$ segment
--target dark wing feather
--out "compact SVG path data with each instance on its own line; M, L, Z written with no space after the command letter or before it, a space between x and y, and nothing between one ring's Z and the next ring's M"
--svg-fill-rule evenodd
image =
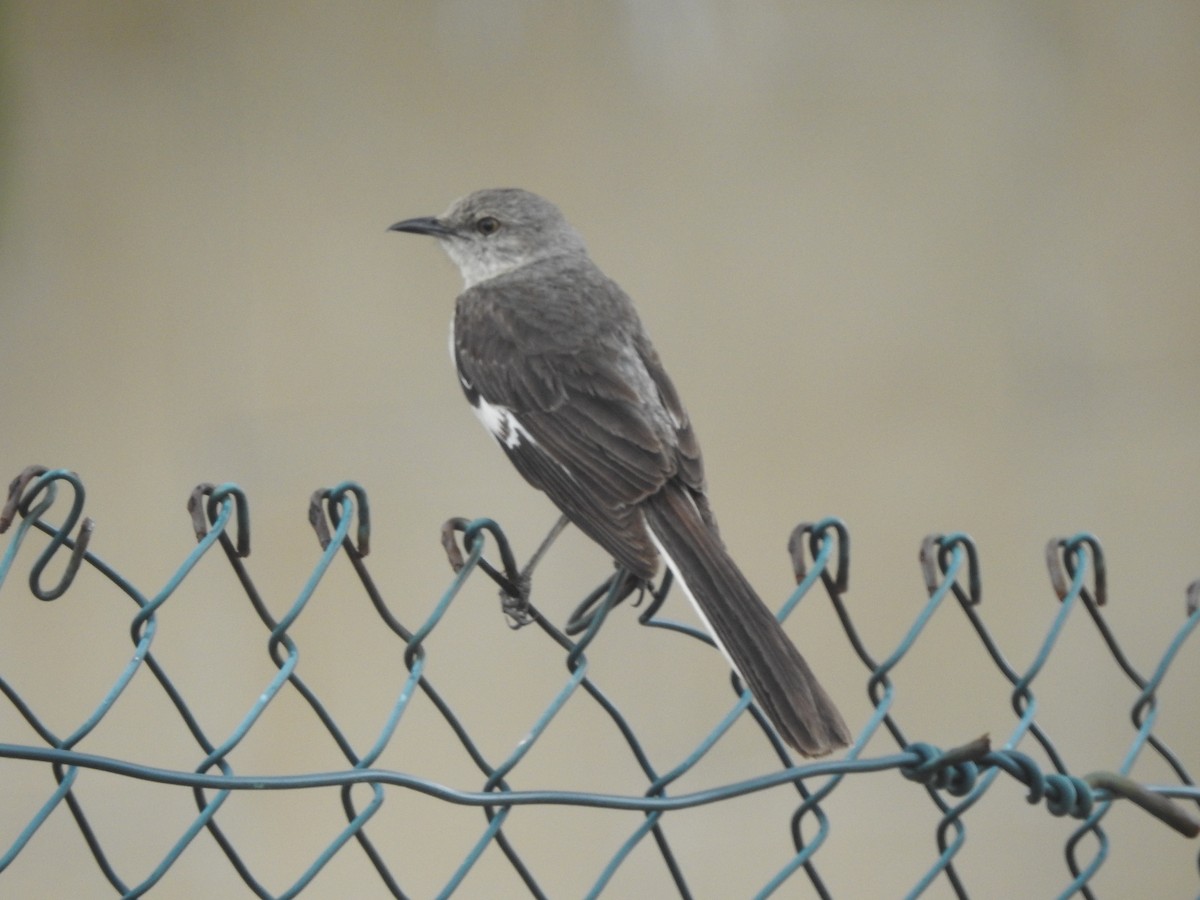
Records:
M548 496L571 520L624 565L644 578L653 575L658 561L637 505L676 476L697 494L704 510L702 464L688 418L626 295L584 258L566 265L561 261L524 267L520 278L497 277L465 291L458 300L455 324L455 359L468 392L512 411L529 437L501 445L524 477Z

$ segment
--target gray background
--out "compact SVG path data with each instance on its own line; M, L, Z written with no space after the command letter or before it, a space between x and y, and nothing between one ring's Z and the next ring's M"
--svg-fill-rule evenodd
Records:
M925 533L965 530L980 542L986 617L1015 666L1027 666L1058 607L1041 562L1045 540L1090 529L1106 544L1112 620L1136 666L1150 671L1182 618L1184 586L1199 574L1195 525L1200 252L1200 7L1193 3L560 4L459 0L440 3L9 3L0 9L0 360L0 466L6 479L33 461L80 471L97 529L91 548L152 594L194 546L182 503L198 481L238 481L250 495L254 537L251 570L277 616L288 608L318 556L304 513L311 490L356 478L373 499L372 571L400 616L419 622L449 581L436 530L449 515L497 517L527 554L555 513L525 487L468 412L446 357L446 329L459 279L431 242L385 232L397 218L436 213L475 187L521 185L555 199L585 236L596 260L633 295L689 407L706 451L712 496L731 550L770 603L782 603L792 581L783 543L795 522L838 514L853 532L850 607L876 657L890 652L923 602L916 552ZM77 726L128 660L131 604L94 576L51 606L25 596L26 551L5 588L0 614L2 672L62 734ZM504 757L563 682L562 659L531 631L509 632L483 584L463 597L431 640L429 671L494 761ZM163 609L154 647L216 741L232 731L273 674L261 629L224 564L213 556ZM728 708L726 676L717 655L639 628L621 608L591 653L593 672L630 717L661 769L676 762ZM341 564L293 629L308 677L361 750L372 743L404 675L400 655ZM853 779L830 805L835 831L818 859L836 896L898 897L933 860L936 817L918 788L883 775ZM945 608L897 673L897 714L912 738L950 745L1013 727L1005 686L954 608ZM1037 685L1041 716L1076 772L1116 767L1129 744L1132 691L1080 614ZM748 896L789 858L786 791L671 817L668 830L699 897ZM1049 896L1070 881L1060 850L1072 825L1027 806L1016 783L1001 783L973 815L961 867L975 897ZM335 795L234 796L220 818L269 890L283 891L341 826ZM78 789L117 868L132 884L149 872L195 814L189 795L85 773ZM394 790L370 830L413 896L433 894L483 830L482 816ZM512 817L509 831L551 895L579 896L639 820L634 815L548 809ZM642 791L645 783L591 704L575 701L517 773L513 786ZM1113 855L1095 882L1102 896L1192 896L1196 847L1126 805L1107 820ZM188 769L196 749L144 672L82 749ZM107 896L107 890L64 809L58 810L0 881L5 895ZM277 702L231 759L241 773L339 769L338 751L293 695ZM813 598L788 625L857 730L869 714L863 673L825 603ZM415 704L381 764L470 789L481 781L425 703ZM543 570L536 599L557 622L609 565L582 537L568 534ZM247 896L208 835L200 836L154 894L167 897ZM771 757L745 723L679 789L695 789L771 770ZM1158 731L1196 768L1195 652L1165 687ZM0 844L6 847L53 788L44 768L4 762ZM384 896L359 851L348 846L310 888L311 897ZM646 844L612 882L611 896L670 895L662 865ZM460 896L523 896L511 869L489 850ZM37 742L7 703L0 710L3 740ZM1148 763L1136 775L1165 782L1164 767Z

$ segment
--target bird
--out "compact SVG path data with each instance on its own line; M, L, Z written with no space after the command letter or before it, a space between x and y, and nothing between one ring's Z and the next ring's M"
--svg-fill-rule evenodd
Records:
M388 230L435 237L464 279L452 320L450 348L462 389L476 415L521 475L634 578L650 584L664 562L690 599L717 646L783 740L803 756L816 757L850 745L851 737L843 718L799 651L733 560L720 536L707 496L702 456L692 423L629 296L591 260L583 239L554 203L521 188L481 189L454 202L443 215L409 218L392 224Z

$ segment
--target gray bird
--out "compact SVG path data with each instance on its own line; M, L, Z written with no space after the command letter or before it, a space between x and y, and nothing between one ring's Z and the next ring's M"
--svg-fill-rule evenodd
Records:
M852 737L841 715L785 632L734 563L720 538L706 495L700 448L683 405L628 296L590 260L582 238L552 203L519 188L478 191L454 203L443 216L406 219L389 229L434 236L463 275L464 289L457 299L450 345L461 385L476 414L526 480L546 494L570 520L636 578L649 582L663 559L690 598L719 647L785 741L803 755L818 756L848 745Z

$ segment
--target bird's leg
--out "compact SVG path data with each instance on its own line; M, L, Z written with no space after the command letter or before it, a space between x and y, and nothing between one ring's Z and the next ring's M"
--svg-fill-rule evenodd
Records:
M561 515L519 574L515 586L515 592L504 589L500 590L501 608L511 628L518 629L532 622L534 618L530 608L529 597L531 590L533 570L553 543L570 522L565 515Z
M533 570L540 560L560 534L571 523L565 514L560 516L522 571L521 578L523 582L527 582L531 579Z

